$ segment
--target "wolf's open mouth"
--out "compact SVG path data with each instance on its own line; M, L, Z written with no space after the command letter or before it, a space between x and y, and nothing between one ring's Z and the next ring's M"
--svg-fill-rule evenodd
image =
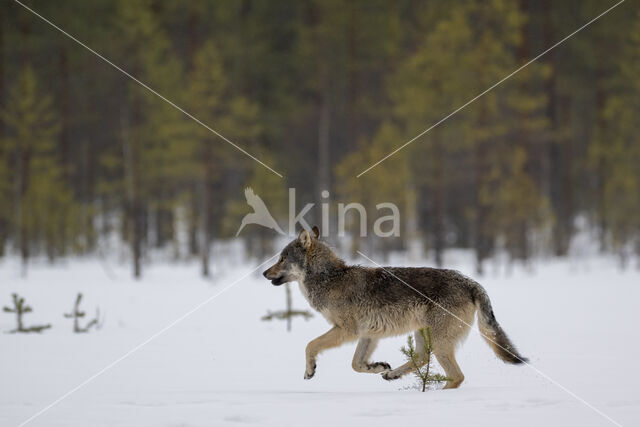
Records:
M284 279L283 277L279 277L272 280L271 279L271 283L275 286L278 286L283 284L284 283Z

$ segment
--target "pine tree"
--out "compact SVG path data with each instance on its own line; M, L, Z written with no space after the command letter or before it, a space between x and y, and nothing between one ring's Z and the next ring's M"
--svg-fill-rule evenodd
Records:
M209 274L210 245L215 232L223 234L220 224L228 212L220 208L222 200L243 195L243 187L238 186L232 189L224 186L223 182L232 176L258 174L268 182L278 178L262 166L241 156L237 150L208 130L195 125L190 132L190 142L187 149L191 152L191 158L184 165L191 165L187 178L190 183L190 190L187 194L192 206L191 222L194 235L197 229L200 236L199 249L202 262L202 272L205 276ZM248 149L267 164L273 164L265 153L258 153L252 147L261 136L262 130L259 119L260 113L258 106L243 96L232 92L229 81L230 77L225 68L225 59L214 41L206 41L196 55L193 68L189 78L189 107L195 116L235 142ZM257 186L258 192L263 187L267 187L261 178ZM259 193L261 197L267 192Z
M275 319L280 320L286 320L287 324L287 331L291 331L292 325L292 321L294 317L301 317L307 320L312 317L313 317L312 313L307 310L294 310L292 307L292 303L291 292L289 283L285 283L286 301L286 308L287 309L273 312L269 311L266 315L261 318L261 320L266 321L270 321Z
M11 216L14 230L14 238L20 251L25 270L29 258L38 248L43 247L49 258L53 259L60 254L64 254L75 235L77 207L62 177L62 168L55 154L55 143L60 128L54 111L53 100L50 96L41 93L34 70L27 65L10 92L6 109L2 113L2 118L5 124L7 135L4 141L5 153L11 161L14 212L5 212Z
M142 273L142 261L150 236L163 243L172 233L172 229L167 231L163 228L168 222L171 229L174 186L165 173L175 160L169 144L185 141L183 124L186 120L180 112L134 82L125 80L119 92L124 99L119 110L118 124L120 145L103 156L103 164L109 172L119 178L103 182L102 189L106 196L122 206L123 216L122 227L123 239L130 244L134 277L140 277ZM172 51L172 46L164 28L160 24L159 16L160 10L155 8L153 2L147 0L138 2L120 1L116 3L116 24L120 42L114 45L113 56L119 58L119 64L130 73L149 86L180 104L181 98L178 91L183 74L181 66ZM150 231L152 221L159 225L154 236Z
M640 218L632 213L640 210L640 171L638 167L640 163L640 127L635 113L640 106L640 13L637 13L631 33L622 48L627 60L620 63L618 73L610 79L611 90L602 110L603 127L600 131L597 140L592 144L590 153L593 164L600 165L606 172L603 187L603 201L606 208L601 214L608 225L610 244L619 255L624 266L632 250L640 256Z
M400 130L397 145L401 145L441 119L446 113L465 102L464 97L470 92L469 79L463 65L459 63L462 48L472 42L469 26L462 24L464 16L459 13L449 17L443 9L445 16L439 15L439 21L423 23L427 36L416 41L416 51L401 63L391 81L389 91L394 104L393 114L400 126ZM436 265L443 265L442 255L445 248L445 221L449 205L454 203L447 190L458 187L468 166L456 167L457 175L446 173L447 167L455 167L449 159L453 153L461 151L463 138L464 122L459 116L457 125L437 127L407 148L415 153L409 156L408 165L414 187L419 195L417 209L421 229L425 230L422 236L427 247L434 250ZM433 49L438 45L438 55L433 55ZM447 79L441 79L446 73Z
M118 1L111 2L45 2L37 7L42 16L57 16L59 26L256 156L270 152L302 203L366 201L369 215L374 216L376 186L389 184L402 211L403 239L418 236L440 265L447 247L474 248L479 272L488 257L505 252L514 260L527 259L540 239L555 256L569 253L576 220L587 218L588 227L597 228L602 250L612 250L624 260L640 248L637 219L628 213L638 210L637 130L633 114L637 109L637 14L623 4L576 37L543 56L356 181L356 175L603 11L602 0L569 1L445 0L387 2L383 0L238 2ZM71 252L97 249L116 228L130 251L135 274L140 275L146 250L171 247L173 257L199 257L204 275L209 272L211 242L234 235L244 204L241 191L254 176L253 161L93 55L39 27L23 8L4 8L0 20L0 254L16 250L25 262L42 253L53 259ZM351 213L352 250L364 244L383 251L407 244L397 239L359 242L357 214ZM247 230L246 241L256 255L267 248L272 235L256 228ZM184 224L189 236L189 253L184 253L175 228ZM330 165L340 165L333 177L328 176ZM332 196L323 199L320 190L329 190Z
M407 339L407 346L401 348L402 353L404 354L408 362L412 364L413 373L418 380L422 393L431 385L435 386L449 379L438 373L433 372L432 360L433 352L431 327L418 329L423 345L423 349L416 349L413 338L410 334Z
M52 328L50 324L33 326L29 327L24 327L23 320L22 318L24 314L29 313L33 311L31 307L25 304L24 298L19 296L15 293L12 294L14 307L12 308L7 306L3 307L3 311L7 313L16 313L17 328L9 332L11 333L27 333L34 332L39 333L46 329Z
M362 141L361 149L345 156L335 168L336 179L341 183L337 191L338 199L345 207L348 203L356 201L364 206L367 216L358 218L357 211L346 213L344 229L338 224L339 233L346 230L352 237L351 252L355 255L361 248L362 231L374 230L378 221L384 216L390 213L384 209L378 210L378 205L382 203L393 203L401 210L413 198L408 165L408 154L402 151L397 153L392 161L381 163L369 172L359 177L357 175L393 150L402 139L396 127L392 124L387 122L382 125L372 141ZM393 236L402 235L402 224L398 224L400 228L396 234L387 224L379 226L380 230L389 237L385 239L385 246L378 248L373 247L375 236L371 236L367 241L369 251L376 249L381 250L385 256L391 249L402 247L402 242L399 238L394 241ZM343 215L338 211L338 219L339 223ZM376 213L380 214L379 218L374 221Z
M501 170L495 168L495 175L492 176L493 180L490 184L494 193L490 196L486 196L493 204L488 222L495 234L503 240L504 248L509 254L512 260L517 259L526 261L530 258L532 249L530 236L533 232L543 230L551 223L551 215L547 199L543 197L533 178L526 172L527 152L523 146L515 146L504 153L505 163Z
M518 223L521 230L542 223L536 219L545 213L546 204L529 173L528 155L517 147L530 148L523 144L540 138L545 131L544 110L546 99L536 93L535 88L541 85L548 70L534 64L517 76L527 84L511 81L483 95L440 126L434 128L408 148L417 152L410 162L413 180L421 196L418 211L426 223L420 224L429 232L437 263L441 263L446 233L453 230L461 245L471 244L476 251L477 271L482 273L484 260L495 251L497 240L507 233L510 240L508 250L514 250L512 227L513 219L504 214L508 209L502 206L508 200L496 198L501 186L513 187L511 174L519 173L520 192L533 190L533 210L526 211ZM390 90L395 103L395 116L400 126L404 141L408 141L491 86L518 67L518 58L514 53L522 41L522 29L526 18L515 3L499 0L486 2L473 1L460 4L437 22L413 55L399 67ZM528 255L527 233L517 235L520 256Z
M271 214L284 232L288 233L287 217L289 197L286 182L260 165L256 163L250 167L247 179L247 186L253 189L255 193L264 201ZM261 227L245 227L241 234L245 237L245 247L248 254L259 259L272 255L275 251L274 242L279 235L272 230ZM252 209L248 206L244 196L240 196L240 200L229 204L229 210L225 218L228 223L227 227L234 233L237 231L240 218ZM276 158L271 153L259 150L260 158L270 164L277 165Z
M637 15L620 6L607 14L607 19L564 46L561 50L555 49L543 58L553 67L548 86L549 102L548 111L551 124L551 145L539 156L547 165L548 183L543 186L555 217L553 231L554 255L567 255L576 219L586 220L597 230L601 250L611 250L611 231L608 224L610 207L617 205L617 201L610 206L606 187L610 181L612 165L599 156L591 157L587 153L598 150L596 146L606 149L610 136L609 131L619 127L620 123L607 119L604 114L609 97L619 94L615 80L622 77L621 68L632 63L633 57L628 49ZM597 0L586 0L576 3L546 1L544 6L542 27L546 29L544 37L546 47L564 36L568 25L576 28L603 11L603 4ZM584 216L586 206L589 212Z
M0 144L0 257L2 257L5 253L8 238L9 238L9 234L12 229L12 219L11 198L12 200L11 178L10 174L8 144ZM0 134L0 140L2 140L4 135ZM1 119L0 123L4 122Z
M93 327L100 328L99 320L100 315L98 307L96 309L96 317L92 319L82 328L79 323L79 319L84 318L86 314L85 312L81 311L79 307L83 296L82 293L78 293L75 302L73 310L69 313L65 313L64 316L66 318L70 318L74 319L74 323L73 328L74 333L84 333L89 331Z

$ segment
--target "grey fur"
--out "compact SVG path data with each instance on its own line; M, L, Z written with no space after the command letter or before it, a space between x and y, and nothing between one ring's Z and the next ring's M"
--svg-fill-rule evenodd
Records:
M480 284L456 271L447 269L394 267L374 268L347 265L332 252L330 248L318 239L317 227L311 232L304 231L284 248L277 263L263 273L275 285L298 280L302 292L312 307L323 315L334 326L330 331L310 342L306 350L306 362L305 378L310 378L315 374L317 353L359 339L352 365L357 372L381 373L386 380L398 379L412 370L408 363L393 370L386 362L368 362L377 342L381 338L408 333L430 325L432 330L434 354L450 379L445 388L457 388L465 378L455 359L455 348L466 336L477 310L480 331L499 358L508 363L521 363L526 360L517 351L496 320L487 294Z

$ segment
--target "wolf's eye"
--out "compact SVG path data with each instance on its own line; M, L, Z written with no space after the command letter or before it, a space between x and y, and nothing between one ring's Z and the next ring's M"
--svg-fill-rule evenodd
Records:
M284 261L284 257L282 256L280 256L279 262L283 262Z

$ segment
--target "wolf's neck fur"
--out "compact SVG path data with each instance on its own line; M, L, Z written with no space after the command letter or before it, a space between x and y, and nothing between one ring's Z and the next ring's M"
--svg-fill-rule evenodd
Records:
M313 245L309 250L307 254L305 273L305 279L314 281L316 283L321 283L330 279L336 274L342 273L347 266L344 261L337 257L328 246L321 242L315 241Z

